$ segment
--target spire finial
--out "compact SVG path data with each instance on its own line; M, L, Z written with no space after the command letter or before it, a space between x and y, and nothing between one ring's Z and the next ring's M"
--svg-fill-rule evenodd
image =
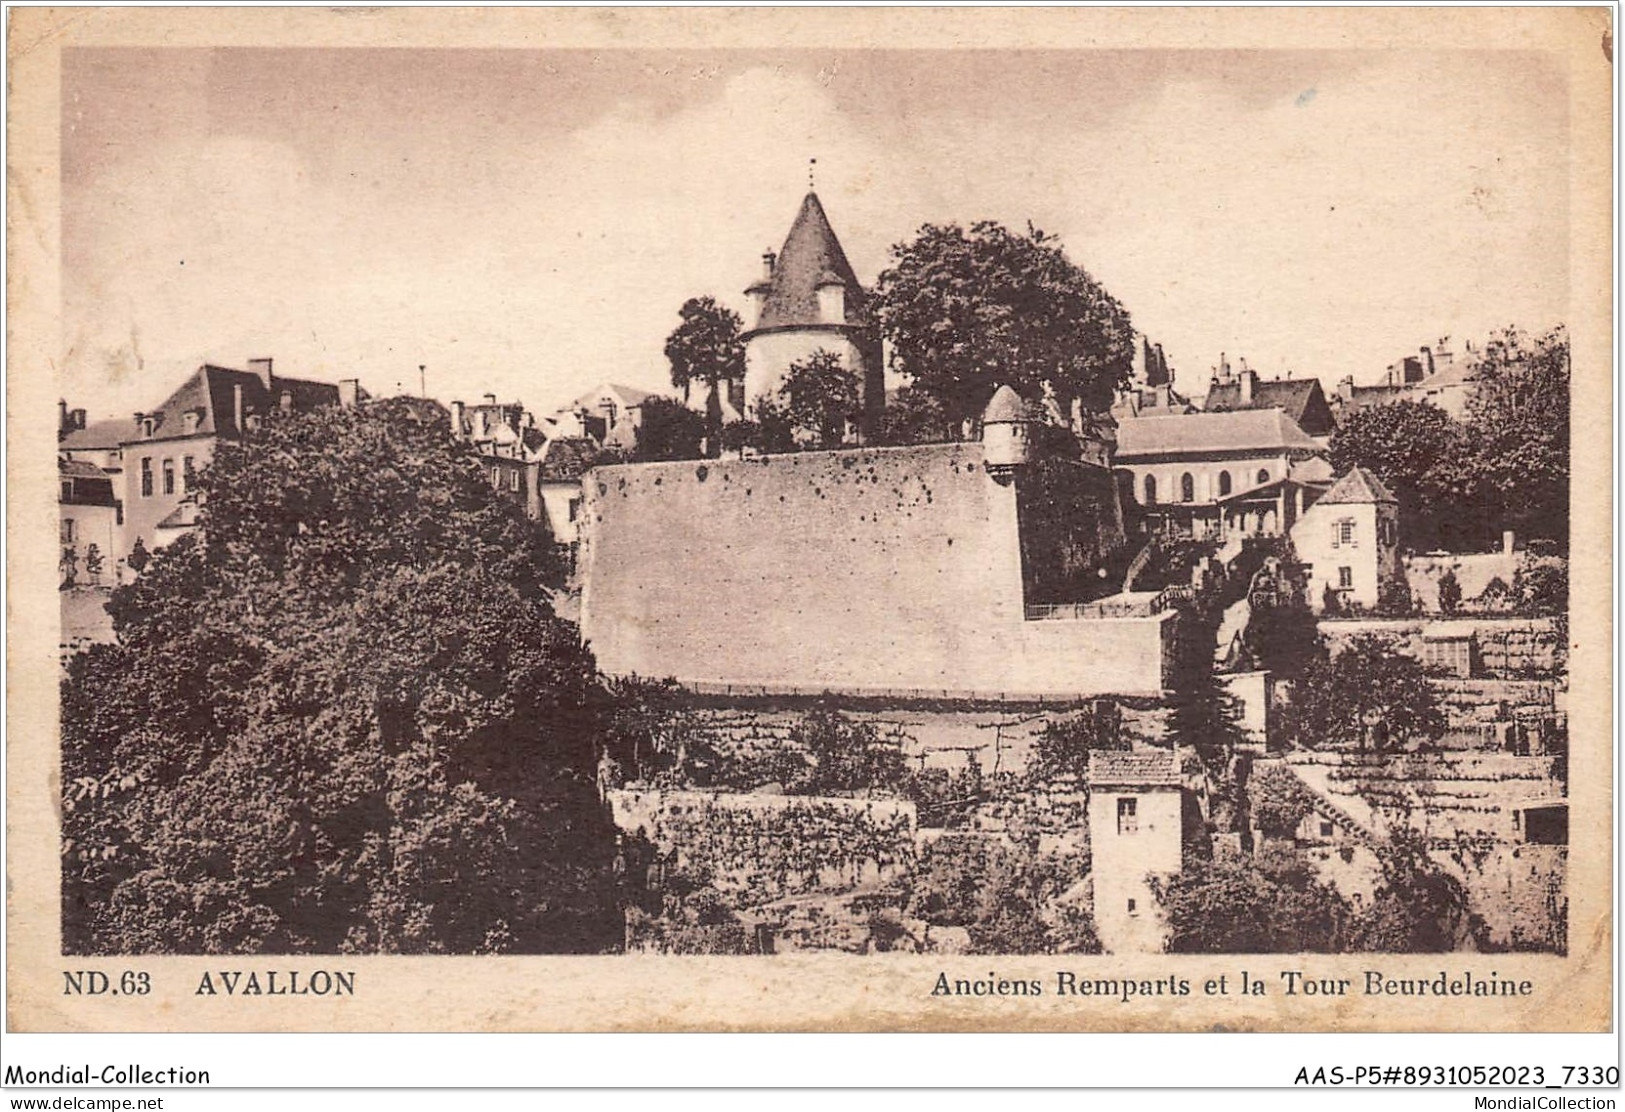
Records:
M809 191L811 192L815 191L815 178L816 156L809 159L808 175Z

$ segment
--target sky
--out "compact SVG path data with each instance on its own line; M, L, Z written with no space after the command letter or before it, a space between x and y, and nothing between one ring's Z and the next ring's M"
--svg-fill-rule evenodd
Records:
M273 356L278 373L328 380L356 377L375 395L417 390L421 364L429 395L448 401L493 393L548 413L600 382L668 389L663 344L685 299L709 293L750 319L744 290L789 229L816 157L816 189L860 279L869 284L921 225L990 219L1058 234L1066 251L1125 305L1138 328L1163 346L1185 392L1200 395L1222 351L1269 376L1376 379L1388 364L1443 336L1479 340L1508 323L1539 330L1567 319L1569 98L1564 69L1545 55L1519 51L695 51L76 48L63 52L62 395L100 418L155 407L197 364Z

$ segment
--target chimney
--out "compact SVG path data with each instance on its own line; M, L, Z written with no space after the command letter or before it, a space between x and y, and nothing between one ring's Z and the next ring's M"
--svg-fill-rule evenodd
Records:
M1352 375L1347 375L1337 383L1337 395L1346 401L1352 401L1353 395L1354 384Z
M58 408L58 425L59 433L64 433L70 431L72 427L70 415L65 399L59 399Z
M776 261L776 255L774 251L769 249L762 255L763 269L762 281L767 282L771 282L774 276Z
M78 430L82 430L86 428L87 424L87 410L83 408L76 408L70 412L70 424L73 429Z
M1253 403L1257 381L1256 372L1244 366L1239 376L1241 405L1244 407L1249 406Z
M454 438L459 439L463 438L464 403L459 400L454 400L451 404L451 430Z
M233 408L234 430L236 435L241 436L244 430L244 408L242 383L235 383L233 387Z
M486 406L495 407L497 403L497 396L493 393L488 393L484 395L484 403Z
M248 370L259 377L267 393L271 392L273 376L272 372L273 360L269 358L248 359Z
M339 401L341 408L350 409L357 408L359 397L359 379L345 379L338 382L338 389Z

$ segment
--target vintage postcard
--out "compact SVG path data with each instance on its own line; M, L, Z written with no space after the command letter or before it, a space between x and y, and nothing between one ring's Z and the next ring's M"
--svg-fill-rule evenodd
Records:
M15 9L10 12L6 822L7 1022L14 1031L1602 1031L1611 1023L1613 963L1611 12L1534 9Z

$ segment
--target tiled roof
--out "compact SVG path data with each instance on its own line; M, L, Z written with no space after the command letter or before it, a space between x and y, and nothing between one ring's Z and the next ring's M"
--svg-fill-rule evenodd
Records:
M810 192L805 198L773 267L773 273L756 327L760 329L821 323L817 288L823 284L840 284L845 290L844 305L846 325L861 326L865 323L864 308L866 295L844 253L816 194Z
M1272 453L1286 451L1318 452L1322 447L1303 431L1292 418L1279 409L1262 409L1129 418L1118 421L1117 455L1120 459L1164 455L1193 455L1229 451L1255 451Z
M1176 787L1180 785L1180 772L1176 754L1173 749L1145 749L1130 751L1095 751L1091 753L1088 779L1091 785L1134 786L1167 786Z
M540 463L539 476L542 481L577 481L591 468L598 455L598 448L592 440L585 438L560 438L548 442Z
M1330 432L1329 411L1321 384L1317 378L1279 380L1261 380L1256 382L1251 402L1243 404L1241 397L1241 383L1235 382L1211 386L1204 402L1204 410L1209 413L1279 407L1302 428L1308 430L1313 426L1326 426L1316 431Z
M1329 483L1333 481L1335 474L1331 464L1321 456L1291 462L1288 469L1288 476L1291 480L1301 483Z
M1339 404L1357 409L1373 407L1404 399L1410 395L1413 386L1392 386L1379 384L1370 386L1352 386L1348 398L1338 393Z
M79 479L103 479L110 480L110 476L100 468L86 461L76 460L62 460L58 459L59 476L63 477Z
M107 419L88 424L85 428L72 430L59 440L58 447L64 450L115 450L122 441L130 438L134 426L130 419Z
M1356 466L1339 479L1317 504L1396 503L1397 499L1376 475L1361 467Z

